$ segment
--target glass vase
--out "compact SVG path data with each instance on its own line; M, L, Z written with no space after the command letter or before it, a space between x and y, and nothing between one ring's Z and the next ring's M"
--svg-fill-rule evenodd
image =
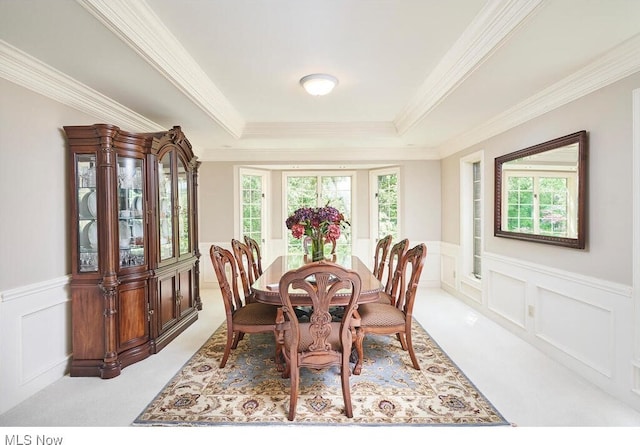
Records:
M321 236L311 238L311 243L310 247L311 251L311 259L313 262L320 261L324 259L324 240L322 236Z

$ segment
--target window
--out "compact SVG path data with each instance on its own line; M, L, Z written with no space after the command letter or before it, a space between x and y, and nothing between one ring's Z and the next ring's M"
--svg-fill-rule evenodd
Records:
M266 229L265 224L266 218L264 204L265 206L265 192L266 172L254 171L246 169L241 169L239 174L240 188L240 206L239 210L240 218L240 226L239 239L242 240L245 235L255 239L260 245L262 251L264 246Z
M400 237L399 204L399 173L397 168L394 169L373 171L370 176L370 183L372 186L372 195L374 200L371 204L372 213L371 216L371 237L377 241L387 235L391 234L396 243Z
M344 214L346 220L351 223L353 211L352 204L353 174L345 175L343 171L337 176L330 173L304 173L284 173L285 214L284 219L300 207L318 207L328 204L336 208ZM343 230L337 244L336 253L341 254L351 254L353 227L348 227ZM302 240L294 238L285 226L286 251L293 254L300 253L302 249Z
M473 250L473 270L472 272L475 278L480 279L481 277L481 256L482 234L481 228L482 224L481 215L482 199L481 166L480 162L475 162L472 164L473 172Z
M482 237L484 224L483 219L483 184L482 180L483 162L483 152L478 152L461 159L460 174L461 181L460 190L460 231L461 265L461 279L467 279L467 282L478 282L482 276L482 263L483 241Z
M507 231L559 237L575 237L577 228L568 222L576 219L571 215L575 210L567 203L575 201L575 174L571 172L553 172L513 171L505 170L504 177L506 188L505 192L507 207L503 213L503 227L507 227Z

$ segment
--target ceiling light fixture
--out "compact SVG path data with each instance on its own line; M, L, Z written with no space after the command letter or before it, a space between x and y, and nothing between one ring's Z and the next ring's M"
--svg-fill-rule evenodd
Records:
M312 74L305 76L300 79L300 83L309 94L316 96L321 96L330 93L339 81L333 76L326 74L321 74Z

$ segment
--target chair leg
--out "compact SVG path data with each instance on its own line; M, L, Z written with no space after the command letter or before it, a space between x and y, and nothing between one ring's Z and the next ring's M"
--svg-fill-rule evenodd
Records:
M358 328L356 331L355 341L354 341L357 354L357 360L353 370L353 375L360 375L363 363L363 343L365 334L363 328Z
M406 332L404 336L406 339L407 348L413 365L416 370L420 370L421 369L418 361L414 351L412 343L411 329L410 326L407 332Z
M347 354L343 354L343 358L341 366L341 375L342 389L345 408L345 413L348 418L353 418L353 412L350 391L350 381L349 379L350 375L349 360L350 350Z
M224 352L220 364L220 368L224 368L229 357L232 346L234 334L235 333L228 330L227 333L227 339Z
M399 333L396 334L398 340L401 344L401 346L403 350L407 350L407 344L406 339L404 333L399 332Z
M236 349L240 340L242 340L244 336L244 332L235 331L234 341L232 347L232 349Z
M294 368L291 373L290 398L290 405L289 409L288 420L293 421L295 417L296 412L298 395L299 387L299 369L296 362L295 370Z

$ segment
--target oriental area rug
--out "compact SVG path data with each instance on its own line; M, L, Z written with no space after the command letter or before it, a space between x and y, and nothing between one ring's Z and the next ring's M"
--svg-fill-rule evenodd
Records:
M338 367L322 370L301 369L299 397L295 421L287 421L290 389L290 380L282 378L274 363L275 348L273 334L246 334L236 350L232 350L225 368L219 368L226 338L226 328L224 323L184 366L137 418L132 425L147 426L288 425L431 426L489 426L510 425L505 419L468 379L419 324L414 321L413 328L414 348L422 369L418 371L412 367L408 352L402 350L396 336L368 335L364 344L365 358L361 375L350 376L353 418L345 417L339 371Z

